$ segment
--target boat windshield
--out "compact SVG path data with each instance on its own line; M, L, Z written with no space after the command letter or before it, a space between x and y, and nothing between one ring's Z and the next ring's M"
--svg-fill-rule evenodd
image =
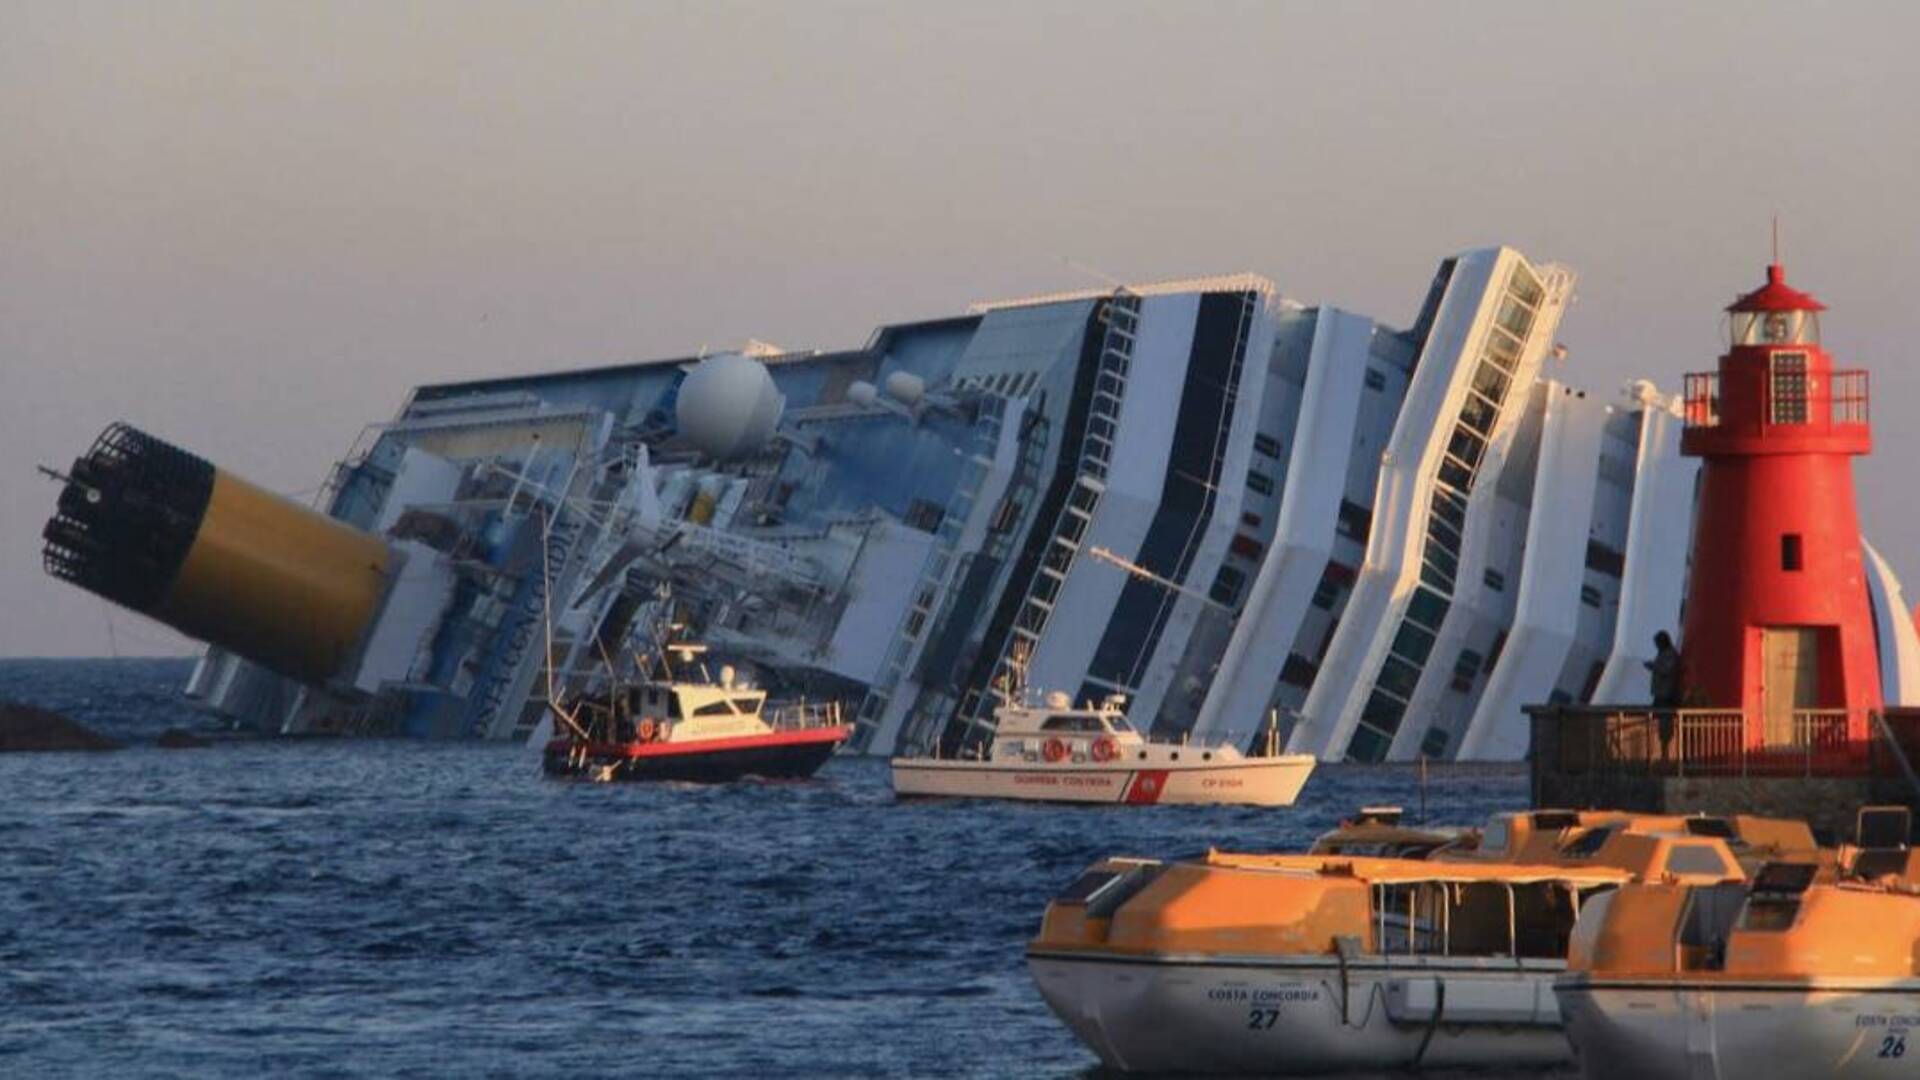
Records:
M1041 725L1041 730L1051 732L1101 732L1107 730L1100 717L1088 715L1060 714L1048 717Z

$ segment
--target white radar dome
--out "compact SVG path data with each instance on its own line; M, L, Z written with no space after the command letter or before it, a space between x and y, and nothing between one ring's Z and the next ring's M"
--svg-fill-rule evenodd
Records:
M895 371L887 376L884 382L887 393L897 400L909 405L917 404L925 394L925 379L906 371Z
M719 459L730 459L760 448L771 436L783 413L784 401L764 364L735 352L710 356L700 361L682 382L675 409L678 432L704 453Z
M855 381L848 387L847 398L855 404L862 407L871 407L876 401L878 397L878 391L872 383L864 381Z

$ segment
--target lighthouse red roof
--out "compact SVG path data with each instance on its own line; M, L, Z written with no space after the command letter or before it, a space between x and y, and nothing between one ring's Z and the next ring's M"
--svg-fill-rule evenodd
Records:
M1792 288L1785 283L1783 265L1775 263L1767 267L1767 284L1740 297L1725 310L1732 312L1821 311L1827 307L1811 295Z

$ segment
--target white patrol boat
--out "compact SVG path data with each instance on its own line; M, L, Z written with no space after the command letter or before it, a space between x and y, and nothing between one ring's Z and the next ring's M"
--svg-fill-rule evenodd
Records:
M1128 723L1118 696L1099 704L1075 708L1066 693L1054 692L1038 703L1006 704L996 710L996 732L991 747L971 758L905 757L891 760L894 792L900 797L975 797L1087 803L1292 805L1316 764L1313 755L1277 755L1271 731L1265 741L1266 756L1249 756L1233 745L1159 742L1146 739Z

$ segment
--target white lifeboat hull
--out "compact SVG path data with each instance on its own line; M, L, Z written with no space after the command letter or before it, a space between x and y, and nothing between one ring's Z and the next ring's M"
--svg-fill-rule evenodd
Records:
M1529 1070L1567 1065L1573 1058L1554 1001L1552 979L1565 966L1553 961L1410 960L1390 963L1373 956L1341 968L1336 958L1313 956L1267 960L1135 957L1096 958L1030 951L1028 959L1037 986L1050 1007L1109 1068L1121 1071L1293 1075L1430 1068Z
M1125 804L1222 804L1292 806L1317 762L1312 755L1202 760L1196 751L1191 762L1166 761L1087 763L1068 761L1057 763L896 758L891 762L895 793L902 797L988 798L1062 802Z
M1597 1080L1691 1080L1696 1077L1901 1076L1920 1070L1920 980L1820 980L1812 984L1678 984L1654 982L1599 982L1564 978L1556 989L1585 1076Z

